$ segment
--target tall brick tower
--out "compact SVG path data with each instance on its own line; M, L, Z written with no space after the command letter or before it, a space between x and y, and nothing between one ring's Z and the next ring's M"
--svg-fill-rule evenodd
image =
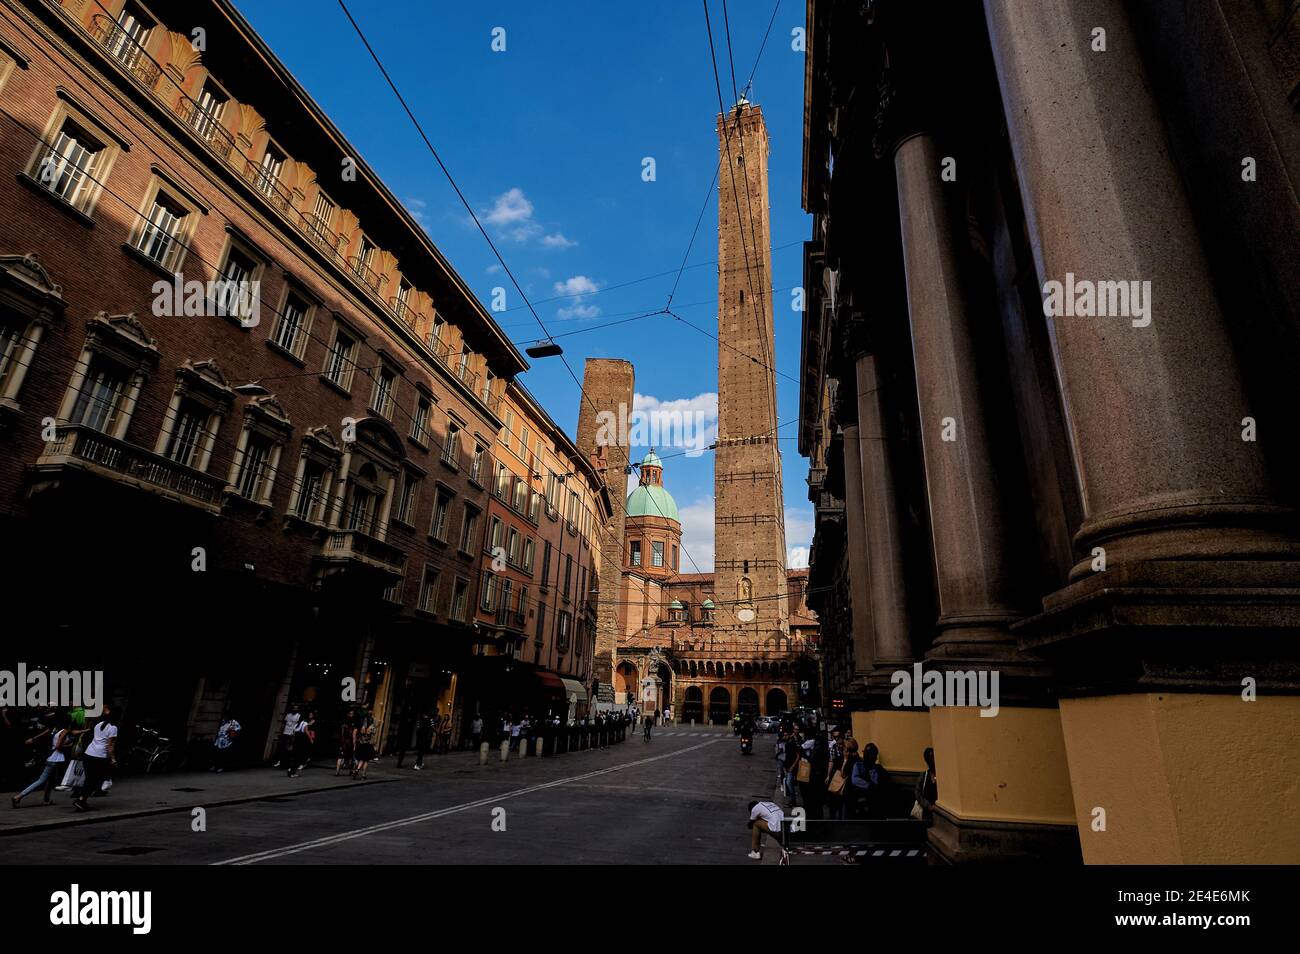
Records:
M611 421L626 422L631 413L634 397L634 366L626 360L589 358L585 364L583 386L586 397L580 405L577 439L578 450L602 470L614 504L614 516L600 530L600 562L597 570L600 596L597 608L597 627L593 671L595 679L604 684L611 684L614 658L621 629L618 612L625 522L626 470L629 464L626 423L622 428L603 426Z
M715 459L715 599L718 604L715 633L730 638L742 637L762 642L775 635L788 636L787 582L781 460L776 431L776 406L768 184L768 137L761 109L742 100L726 117L717 117L721 170L719 177L719 288L718 321L719 436Z

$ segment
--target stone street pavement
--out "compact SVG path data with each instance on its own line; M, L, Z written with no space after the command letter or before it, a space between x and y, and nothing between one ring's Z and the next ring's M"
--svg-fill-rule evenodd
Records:
M771 797L774 781L766 744L744 758L730 729L671 727L657 731L649 744L638 736L604 750L500 761L497 752L482 766L473 752L426 758L425 771L396 770L390 757L373 766L369 783L334 777L332 765L309 768L298 780L268 768L122 779L89 817L73 814L62 792L53 807L36 807L40 796L30 797L19 811L0 806L0 851L7 863L116 864L439 864L468 863L617 864L747 864L746 804L752 797ZM205 808L207 831L192 831L193 807ZM763 863L775 863L777 851L767 850Z

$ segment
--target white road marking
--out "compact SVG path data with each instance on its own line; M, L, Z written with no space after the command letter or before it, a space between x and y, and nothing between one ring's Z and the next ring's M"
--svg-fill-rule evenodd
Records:
M247 865L317 848L326 847L372 834L412 825L472 809L497 804L504 800L635 767L674 757L712 745L722 739L716 738L692 746L647 758L525 788L434 811L363 828L351 830L301 843L213 862L214 865Z

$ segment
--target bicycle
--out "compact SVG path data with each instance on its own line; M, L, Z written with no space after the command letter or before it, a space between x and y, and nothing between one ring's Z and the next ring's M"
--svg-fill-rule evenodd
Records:
M143 768L144 773L148 774L156 767L166 770L169 766L172 753L171 741L154 730L145 728L141 730L140 737L132 749L128 761L132 768Z

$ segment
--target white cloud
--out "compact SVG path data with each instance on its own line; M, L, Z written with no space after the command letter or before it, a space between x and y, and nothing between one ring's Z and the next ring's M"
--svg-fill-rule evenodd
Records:
M634 393L633 404L633 411L642 411L647 412L658 411L691 413L702 412L710 419L716 420L718 413L718 394L714 392L704 392L693 397L666 400L662 400L652 395L639 393Z
M557 316L562 319L589 319L597 317L601 314L601 310L598 306L590 305L576 304L572 306L561 308L557 310Z
M683 552L680 562L680 573L713 573L715 556L714 527L714 499L706 496L684 507L678 506L683 532L682 540Z
M552 234L546 235L541 239L543 247L554 249L564 249L575 247L579 243L566 237L561 233L557 232Z
M534 208L520 188L514 187L497 197L492 208L485 213L484 218L487 223L498 227L531 221Z
M806 547L789 547L787 554L787 569L807 569L809 565L810 548Z
M407 198L404 203L408 211L416 222L427 231L428 224L426 218L427 201L416 198Z
M554 286L555 294L561 296L579 297L597 292L598 288L596 283L584 275L575 275L562 282L556 282Z
M516 242L524 242L542 232L542 226L533 219L534 206L521 189L515 186L497 197L490 209L482 210L483 220L498 230L501 235Z
M502 271L502 266L498 263L496 263L491 265L486 269L486 273L490 275L494 275Z

